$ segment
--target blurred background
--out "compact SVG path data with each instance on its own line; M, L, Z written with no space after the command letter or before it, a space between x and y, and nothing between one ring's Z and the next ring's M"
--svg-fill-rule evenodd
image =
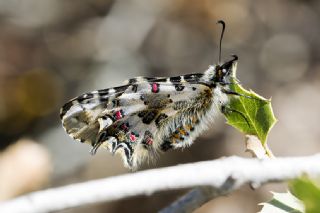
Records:
M172 76L191 73L202 72L218 60L218 45L221 27L215 24L218 19L223 19L227 25L223 45L223 60L229 60L231 54L239 55L238 77L245 88L250 88L266 98L272 97L272 102L278 122L271 132L268 143L275 156L292 156L309 155L320 151L320 134L318 121L320 117L320 38L320 2L316 0L268 0L156 0L152 1L144 0L119 1L113 0L84 0L80 1L62 0L0 0L0 200L5 200L31 191L128 173L118 156L112 157L106 150L100 150L93 158L89 153L90 147L73 141L63 130L59 117L59 109L68 100L85 92L119 85L126 79L138 76ZM141 170L212 159L233 155L251 157L245 151L244 136L226 124L224 118L220 116L210 130L197 139L189 149L164 153L155 164L145 164ZM281 192L286 191L285 184L271 184L254 191L247 186L230 195L213 200L196 211L197 213L214 212L257 212L260 208L257 204L272 198L269 190ZM61 211L65 213L82 212L153 212L164 207L188 190L179 190L159 193Z

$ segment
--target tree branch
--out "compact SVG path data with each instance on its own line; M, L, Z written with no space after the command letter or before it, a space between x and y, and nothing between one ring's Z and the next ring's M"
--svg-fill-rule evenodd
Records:
M191 190L187 193L171 204L158 212L161 213L190 213L197 209L201 206L214 198L228 193L231 188L229 184L233 184L234 179L230 178L229 179L229 180L225 182L225 186L223 186L219 189L208 186L197 187Z
M314 176L320 175L320 154L304 157L293 157L261 160L236 157L223 158L211 161L200 162L144 171L120 176L97 180L50 189L28 194L6 202L0 203L0 213L8 212L12 213L17 212L49 212L82 205L105 201L109 201L139 195L149 195L155 192L165 190L187 188L197 186L208 186L212 187L212 193L216 196L223 195L237 189L244 184L248 183L258 188L261 184L268 182L277 182L295 178L303 174Z

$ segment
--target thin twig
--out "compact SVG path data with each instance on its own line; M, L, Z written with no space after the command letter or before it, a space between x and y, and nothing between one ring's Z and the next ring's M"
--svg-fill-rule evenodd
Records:
M317 155L304 157L294 157L257 160L259 159L248 159L237 157L224 158L211 161L200 162L159 169L145 171L109 178L55 188L28 194L6 202L0 203L0 213L8 212L12 213L19 212L50 212L72 207L105 201L115 200L138 195L149 195L155 192L173 189L178 189L199 186L211 186L216 196L223 195L237 189L242 185L248 183L257 187L264 183L269 182L282 181L295 178L303 174L308 174L312 176L320 175L320 154Z
M216 197L228 194L234 183L234 179L230 176L228 179L221 188L215 188L211 186L207 186L197 187L193 189L183 196L181 197L170 205L158 212L160 213L187 213L192 212L204 204L213 199Z

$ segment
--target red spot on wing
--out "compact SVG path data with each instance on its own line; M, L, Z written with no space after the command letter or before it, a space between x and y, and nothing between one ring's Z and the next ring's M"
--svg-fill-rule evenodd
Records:
M132 133L131 132L130 136L129 136L131 141L134 142L136 141L136 136Z
M153 144L153 140L151 138L147 138L146 141L147 146L148 145L152 145Z
M122 118L122 113L120 109L118 112L117 110L115 114L116 120L118 120Z
M121 126L121 129L125 131L126 133L129 129L127 125L123 123Z
M152 83L151 86L152 87L151 91L154 93L158 93L159 91L159 84L157 83Z

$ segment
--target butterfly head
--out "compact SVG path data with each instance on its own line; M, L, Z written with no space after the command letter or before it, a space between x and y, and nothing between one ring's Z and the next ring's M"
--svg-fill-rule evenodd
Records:
M231 78L236 68L238 57L237 55L232 55L233 59L226 62L221 65L216 65L214 69L214 74L212 78L212 79L214 83L218 83L224 85L230 82L230 78Z

